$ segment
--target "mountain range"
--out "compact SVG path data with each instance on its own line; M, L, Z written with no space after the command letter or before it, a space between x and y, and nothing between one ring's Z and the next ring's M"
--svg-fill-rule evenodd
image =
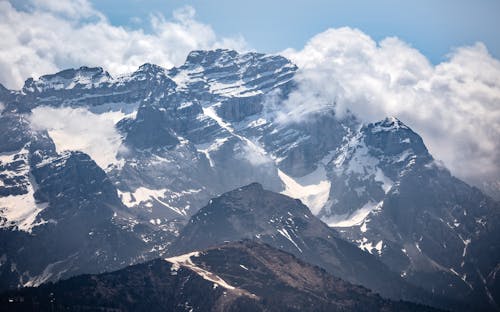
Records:
M221 50L191 52L182 66L167 69L151 64L144 64L134 73L114 78L101 68L80 67L28 80L20 91L0 87L0 102L4 104L0 117L0 289L9 289L24 286L35 286L81 274L111 271L160 257L173 257L183 253L200 251L228 241L252 239L286 251L348 282L362 285L388 298L409 300L457 310L456 301L491 310L499 309L500 283L496 273L500 270L500 203L457 178L429 153L421 137L396 117L364 124L353 115L337 116L334 107L304 112L299 118L290 117L287 99L297 88L298 67L282 56ZM66 150L66 146L81 138L69 138L58 122L81 123L76 114L40 124L40 120L58 112L79 112L111 123L113 139L103 146L92 145ZM151 264L131 268L148 271Z

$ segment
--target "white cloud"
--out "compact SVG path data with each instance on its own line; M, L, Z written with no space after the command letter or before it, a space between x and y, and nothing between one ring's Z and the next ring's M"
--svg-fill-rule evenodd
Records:
M263 148L255 143L250 141L245 141L247 142L242 142L241 147L241 151L237 155L238 157L246 159L251 165L255 166L259 166L273 163L272 159L269 157Z
M420 134L435 157L442 160L454 174L478 186L485 180L497 180L500 175L500 62L491 56L482 43L456 49L449 55L446 61L434 66L417 50L396 38L387 38L378 43L359 30L349 28L329 29L313 37L301 51L288 50L283 53L290 58L301 68L298 75L299 89L291 95L286 105L285 115L280 116L282 121L299 120L310 112L335 107L337 114L342 117L348 109L365 122L373 122L388 116L396 116Z
M106 168L111 164L117 164L116 156L121 146L122 138L115 127L116 122L124 117L124 113L120 112L110 112L99 114L94 114L83 108L72 108L66 107L62 108L42 107L44 106L33 109L29 119L34 130L47 130L49 134L56 146L57 152L77 150L87 153L102 168Z
M115 75L133 71L143 63L150 62L166 67L181 64L190 50L221 47L244 49L246 44L242 38L219 38L210 26L196 21L194 9L188 6L175 11L170 21L161 15L151 15L152 33L146 33L141 29L132 30L113 25L86 0L71 1L67 0L29 0L24 10L17 9L8 1L0 1L0 82L9 88L17 89L21 87L25 79L31 76L35 78L44 74L71 67L78 67L83 65L101 66Z

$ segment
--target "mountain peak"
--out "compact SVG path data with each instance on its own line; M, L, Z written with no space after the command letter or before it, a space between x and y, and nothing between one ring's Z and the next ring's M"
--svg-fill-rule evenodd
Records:
M407 126L401 121L397 118L393 116L388 116L390 117L387 117L381 121L370 124L371 126L372 124L372 133L374 133L384 131L392 131L402 129L409 129L409 127Z
M217 49L215 50L197 50L191 51L188 55L186 59L186 64L198 64L211 63L220 58L224 56L226 58L236 58L239 54L236 50L222 49Z
M36 80L32 78L27 79L22 90L27 93L36 92L41 92L47 90L52 90L71 89L80 87L81 88L91 88L93 85L112 80L111 75L101 67L91 67L83 66L77 69L71 68L60 71L54 74L44 75Z
M365 133L364 141L367 145L383 151L388 155L394 155L399 154L410 148L417 155L425 156L425 158L432 158L429 154L421 137L396 117L388 117L380 121L369 124L361 131Z
M153 97L161 97L160 94L166 93L166 90L170 89L175 87L175 82L171 78L168 73L166 69L158 65L150 63L144 63L134 72L128 76L125 76L125 80L130 79L135 82L141 81L144 83L149 85L148 89L149 88L155 96Z
M162 67L158 65L150 63L144 63L143 65L139 66L138 70L135 72L153 72L151 73L165 72L165 69Z
M105 71L102 67L94 67L82 66L76 69L72 68L63 70L56 73L47 75L41 76L39 80L44 81L50 81L54 79L59 78L70 80L70 79L93 78L105 77L109 78L111 77L109 73Z
M280 55L276 55L253 52L249 52L241 53L235 50L223 49L218 49L214 50L196 50L191 52L188 56L184 65L185 66L202 66L206 68L222 68L235 66L238 67L244 64L250 64L250 66L269 66L269 62L278 68L273 68L275 70L283 66L288 66L293 72L297 69L295 65L291 63L291 61Z

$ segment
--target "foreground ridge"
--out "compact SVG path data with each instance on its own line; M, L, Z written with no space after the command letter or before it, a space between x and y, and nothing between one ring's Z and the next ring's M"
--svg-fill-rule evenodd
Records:
M438 311L421 305L386 300L359 286L355 286L333 277L321 269L302 262L291 255L266 245L247 240L231 243L194 253L167 259L159 259L126 268L118 271L97 275L84 275L55 283L4 294L0 298L0 307L17 311L30 311L34 308L71 311L78 311L82 309L101 309L127 311L210 311L218 310L231 311L369 311L377 310L390 311Z

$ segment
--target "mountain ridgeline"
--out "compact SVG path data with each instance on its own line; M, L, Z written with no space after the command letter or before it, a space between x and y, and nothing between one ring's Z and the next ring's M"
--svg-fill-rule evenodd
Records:
M295 255L298 259L321 267L334 276L372 290L387 298L414 301L454 310L466 309L472 305L483 310L498 310L500 301L500 203L455 177L429 153L421 137L395 116L365 124L352 115L336 116L334 107L310 112L303 118L287 118L287 99L297 88L296 74L300 69L283 56L220 50L191 52L183 65L169 69L152 64L144 64L131 74L114 77L101 68L81 67L27 80L21 90L7 90L1 86L0 140L0 290L37 285L82 274L107 272L157 258L205 250L228 241L247 239L271 246ZM245 302L265 310L268 299L245 287L244 295L228 298L218 289L205 298L194 292L192 299L210 301L209 307L231 306L235 309ZM137 270L153 280L155 269L166 274L171 268L167 262L157 260L112 273L126 289L130 285L124 272ZM89 116L101 123L68 139L66 125L81 122L76 116ZM106 146L99 146L96 139L77 144L90 130L99 132L96 137L112 136ZM105 275L86 276L68 280L82 287L88 287ZM48 289L63 283L26 291L42 304ZM170 295L168 304L173 307L183 303L185 293ZM169 295L182 281L173 277L164 283ZM116 296L138 296L143 289L132 295L123 288ZM310 297L298 297L299 303L290 302L288 307L310 301ZM56 112L61 120L39 121ZM330 304L329 295L312 293L325 299L317 304ZM102 304L107 306L113 298L104 296ZM81 306L89 304L83 296ZM109 309L123 309L110 304Z
M264 244L247 241L230 243L198 252L171 258L154 260L117 271L98 275L83 275L66 280L20 291L10 291L0 296L0 307L14 311L31 311L36 310L69 311L96 310L115 311L375 311L439 311L433 308L406 302L397 302L384 299L365 288L347 283L329 274L322 269L303 262L289 254Z

